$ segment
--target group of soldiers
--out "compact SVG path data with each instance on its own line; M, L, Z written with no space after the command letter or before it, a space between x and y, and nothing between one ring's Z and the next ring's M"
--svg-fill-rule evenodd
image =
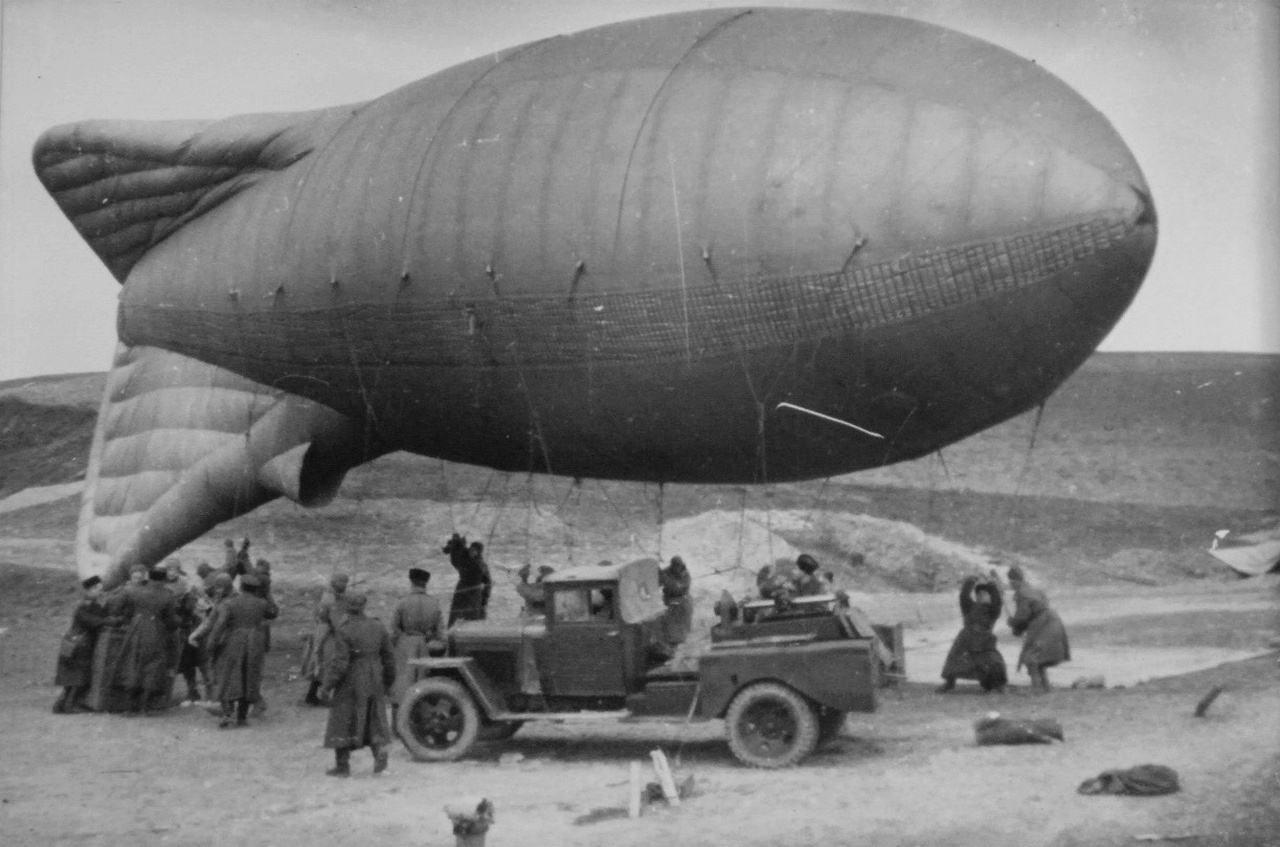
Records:
M334 751L336 764L325 773L339 778L351 775L351 751L368 746L373 753L373 773L383 772L389 763L387 750L397 718L398 706L413 677L409 659L445 652L445 618L440 602L426 592L431 572L417 567L408 570L409 593L398 602L392 614L390 631L377 619L366 615L367 596L347 590L351 581L346 573L334 574L315 612L315 627L304 648L303 670L310 683L303 702L329 709L323 746ZM391 717L386 717L389 700Z
M170 705L174 683L179 675L185 681L187 701L201 702L201 681L223 727L245 726L251 706L266 707L261 695L262 668L270 643L270 621L278 616L278 608L271 596L271 568L265 558L251 563L248 538L238 547L228 538L225 562L220 569L202 561L193 581L176 558L152 568L135 568L125 583L106 592L101 577L93 576L82 581L82 596L74 611L71 626L60 643L55 683L63 688L53 707L54 713L121 712L130 715L156 715Z
M172 685L179 675L187 684L187 700L199 701L201 677L223 727L245 726L252 707L265 708L261 686L265 656L270 647L270 623L280 611L271 595L270 563L263 559L251 564L246 538L239 549L228 539L225 564L217 570L202 562L192 582L175 558L156 568L133 570L129 582L106 593L98 576L82 581L83 594L59 650L56 682L63 689L52 710L59 713L94 711L155 714L169 704ZM329 776L349 776L352 750L370 747L376 773L385 770L399 706L415 676L409 660L446 652L446 629L457 620L484 619L492 583L481 544L455 535L443 549L460 575L447 618L440 602L426 591L432 574L421 567L408 569L409 591L395 606L389 628L366 614L367 596L349 590L350 578L342 573L333 575L315 611L315 628L304 644L303 673L310 680L304 703L329 708L324 745L335 753ZM1004 603L996 576L968 577L959 589L963 625L945 662L941 691L952 691L957 679L975 679L986 691L1004 691L1008 674L993 633ZM1048 690L1046 669L1071 658L1065 628L1042 590L1033 588L1016 565L1007 572L1017 608L1008 621L1014 634L1025 638L1018 666L1027 666L1034 688ZM848 603L813 557L803 553L792 566L762 568L756 577L760 596L784 604L797 597L831 593ZM666 614L661 621L661 640L672 650L688 638L692 621L691 574L678 555L659 574ZM525 602L525 614L545 613L545 580L555 571L544 565L535 577L526 565L515 588Z
M1000 618L1003 606L1003 592L995 572L984 576L969 576L962 582L959 598L963 626L953 641L942 671L943 682L937 692L944 693L954 690L958 678L976 680L985 692L1005 692L1008 678L1005 661L998 647L994 629ZM1046 692L1050 688L1047 669L1071 659L1069 641L1063 621L1052 608L1044 591L1031 585L1021 567L1015 565L1008 568L1007 577L1014 594L1015 610L1008 620L1012 633L1024 639L1016 669L1027 668L1033 692Z

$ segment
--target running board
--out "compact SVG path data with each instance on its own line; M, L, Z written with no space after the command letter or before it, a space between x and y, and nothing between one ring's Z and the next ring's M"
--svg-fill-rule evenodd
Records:
M614 711L582 712L503 712L490 716L490 721L509 721L565 723L581 723L622 720L628 717L631 713L625 709Z

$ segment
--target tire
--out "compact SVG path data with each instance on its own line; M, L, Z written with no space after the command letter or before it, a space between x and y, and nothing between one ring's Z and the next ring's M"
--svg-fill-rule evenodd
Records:
M734 697L726 713L726 730L729 747L736 758L748 766L762 768L778 768L794 766L807 757L817 745L819 734L819 719L809 701L793 689L778 683L759 682L746 686Z
M838 737L845 723L846 713L835 709L827 708L821 708L818 718L818 727L819 743L825 743Z
M412 755L419 760L432 761L453 761L465 755L476 741L481 725L480 713L473 697L460 682L444 677L429 677L412 685L404 696L397 714L396 727L399 736Z
M496 721L486 722L479 730L478 739L483 742L501 741L511 738L523 725L523 721L513 720L509 721Z

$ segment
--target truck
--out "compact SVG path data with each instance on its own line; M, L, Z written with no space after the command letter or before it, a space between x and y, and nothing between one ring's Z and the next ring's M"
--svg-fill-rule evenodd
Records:
M543 613L505 622L484 620L459 622L449 629L447 654L408 660L413 682L402 697L394 729L415 759L438 762L464 757L477 742L510 738L526 723L625 720L699 721L724 720L729 750L745 765L764 769L800 764L820 743L836 736L849 712L874 712L879 688L902 671L901 628L875 627L833 594L735 603L710 630L710 646L693 655L672 657L661 641L663 605L657 560L644 559L627 563L577 567L552 573L544 580L545 601Z

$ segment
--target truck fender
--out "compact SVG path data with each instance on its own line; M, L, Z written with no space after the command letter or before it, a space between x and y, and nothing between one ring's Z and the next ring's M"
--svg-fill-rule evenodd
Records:
M504 702L497 689L482 668L470 657L441 657L421 658L410 660L410 664L417 667L417 680L438 676L448 677L457 680L475 699L485 719L492 720L506 711Z

